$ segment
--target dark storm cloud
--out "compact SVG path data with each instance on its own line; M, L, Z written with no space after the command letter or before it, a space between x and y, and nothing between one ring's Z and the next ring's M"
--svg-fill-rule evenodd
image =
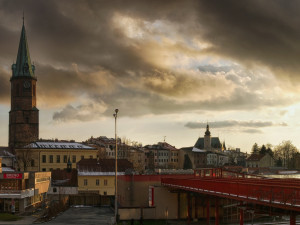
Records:
M229 120L227 121L223 121L209 122L209 125L214 128L218 128L237 127L241 127L260 128L264 127L281 126L287 126L287 124L285 123L274 123L270 121L241 121L233 120ZM206 125L206 123L196 122L189 122L184 126L193 129L204 128Z
M10 91L10 86L9 81L10 75L4 70L0 68L0 101L6 103L6 104L9 103Z
M166 23L168 28L188 42L193 39L203 40L211 45L200 54L221 55L228 59L233 59L246 65L258 63L269 68L282 76L287 73L290 77L297 76L300 48L299 41L299 3L293 1L285 4L281 1L224 1L220 2L206 1L81 1L62 0L58 1L9 1L1 0L0 5L0 19L5 22L0 24L1 70L0 79L7 79L8 69L16 56L22 20L22 10L25 10L25 22L31 57L36 63L38 82L39 104L62 108L53 115L53 119L61 121L95 119L94 115L110 115L115 107L122 109L122 115L139 116L147 114L161 114L209 110L249 110L288 105L294 103L297 99L274 93L272 98L258 92L269 86L266 81L259 80L255 73L249 76L247 71L241 72L239 66L217 66L211 65L197 66L199 72L197 76L172 68L168 68L152 63L159 55L147 53L146 49L156 48L151 42L146 40L133 40L127 37L123 30L114 23L115 14L131 17L136 21L151 23L161 21ZM198 51L192 49L180 40L169 48L179 49L184 54L196 55ZM9 99L8 83L0 91L0 99ZM161 35L155 30L144 29L151 35ZM76 101L76 106L70 104ZM85 114L89 109L90 115ZM134 30L134 34L139 32Z
M198 17L199 21L203 27L203 37L213 45L210 51L233 58L239 61L250 64L258 63L267 66L279 76L288 76L291 78L299 79L299 74L300 64L298 63L300 59L300 44L299 40L300 34L300 16L299 12L300 6L300 1L285 1L281 0L273 1L262 1L258 0L244 1L238 1L228 0L226 1L200 1Z

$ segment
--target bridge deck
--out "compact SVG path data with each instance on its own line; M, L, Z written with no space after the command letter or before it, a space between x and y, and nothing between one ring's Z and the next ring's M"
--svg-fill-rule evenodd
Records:
M194 178L163 178L161 183L165 186L177 189L187 190L193 192L203 193L216 196L254 203L279 208L300 212L300 179L278 179L246 178L234 178L212 177L196 177Z

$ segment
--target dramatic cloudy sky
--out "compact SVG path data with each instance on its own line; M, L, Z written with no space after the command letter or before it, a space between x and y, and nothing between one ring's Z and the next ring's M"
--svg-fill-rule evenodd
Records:
M241 1L205 1L159 0L149 1L133 0L93 1L68 0L46 1L20 1L0 0L0 145L8 145L8 113L10 109L10 87L11 65L16 59L18 44L22 23L22 13L25 12L25 22L31 57L35 65L38 78L38 107L40 111L40 137L45 138L73 139L81 141L93 136L104 135L114 137L114 120L112 115L115 108L119 108L118 135L146 144L151 144L162 140L166 135L166 141L178 147L193 146L199 136L203 136L207 121L211 126L212 136L217 136L226 141L227 146L240 147L243 152L249 151L255 142L259 144L270 143L276 145L283 140L291 140L296 146L300 147L299 131L300 93L300 1L255 0Z

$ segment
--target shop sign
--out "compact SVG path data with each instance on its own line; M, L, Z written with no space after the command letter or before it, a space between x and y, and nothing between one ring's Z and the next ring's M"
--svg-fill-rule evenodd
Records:
M3 174L3 178L6 179L22 179L23 178L23 174L21 173L5 173L7 174Z

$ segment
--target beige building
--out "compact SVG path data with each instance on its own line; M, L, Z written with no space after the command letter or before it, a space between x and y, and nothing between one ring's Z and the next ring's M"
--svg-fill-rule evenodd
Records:
M97 149L80 143L72 142L51 142L34 142L27 146L27 147L16 149L16 156L18 163L18 168L22 171L51 171L54 169L63 169L67 168L67 164L75 168L77 163L82 159L96 159L98 150Z
M119 211L121 221L122 220L139 219L142 217L145 219L186 219L187 211L187 193L173 192L164 187L161 186L161 179L169 177L192 177L195 175L181 174L165 174L163 175L128 175L120 176L118 180L118 197L120 206Z
M78 194L95 194L95 197L102 196L102 197L109 196L115 196L115 159L84 159L77 163L78 179ZM118 162L118 175L124 175L127 169L133 169L132 165L129 161L121 158Z
M255 154L250 155L246 160L246 167L259 167L257 168L264 167L273 167L274 165L274 159L270 154L266 153L265 155Z

